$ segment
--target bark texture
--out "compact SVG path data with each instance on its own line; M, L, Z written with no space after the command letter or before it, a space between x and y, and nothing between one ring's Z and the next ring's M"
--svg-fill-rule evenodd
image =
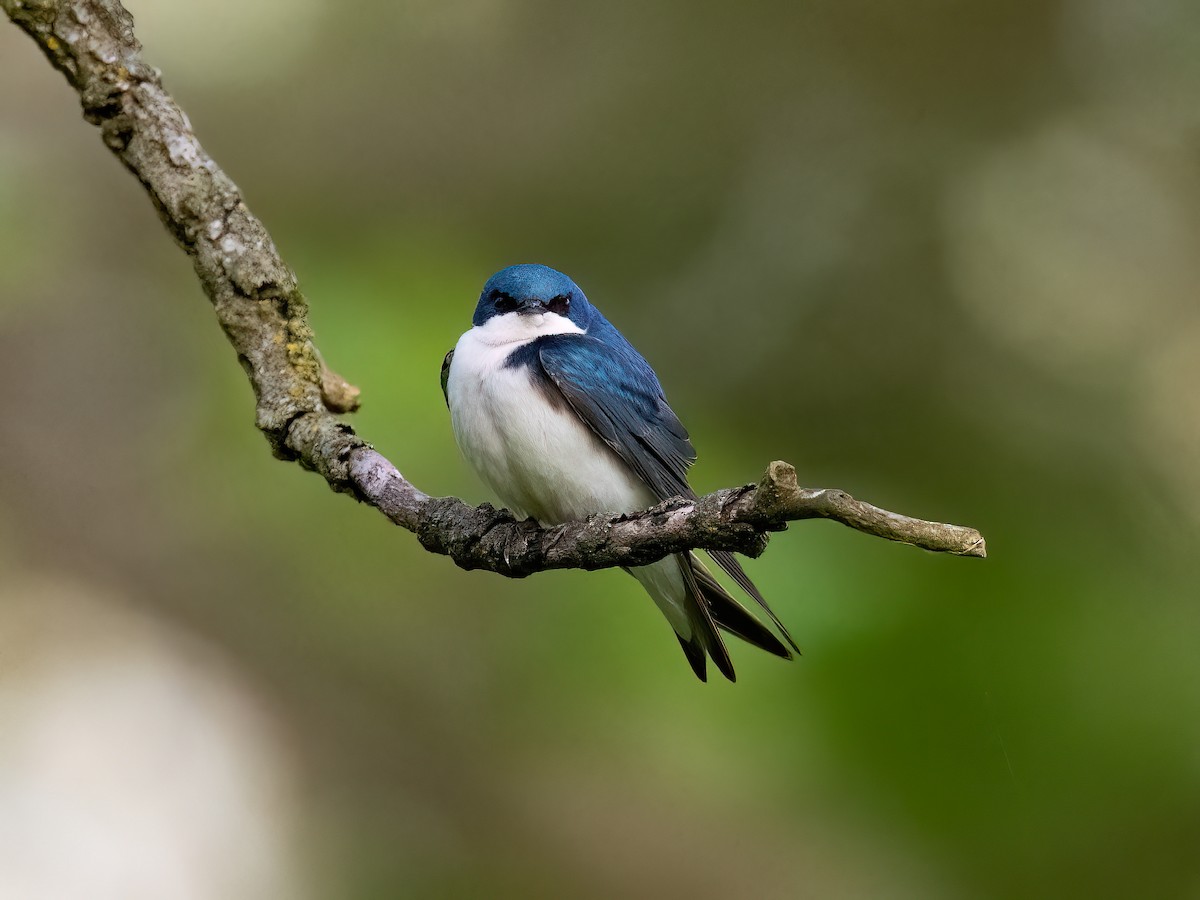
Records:
M117 0L0 0L8 17L31 37L79 95L85 118L99 128L105 144L144 187L169 233L192 259L198 277L255 391L257 427L264 433L274 454L320 474L334 490L351 494L416 535L426 550L450 556L459 566L517 577L552 568L594 569L645 564L686 549L721 549L757 556L765 550L767 534L794 520L825 517L872 535L940 552L985 557L984 538L974 529L919 520L872 507L839 490L800 488L791 465L774 461L758 484L722 490L696 500L674 499L635 515L593 518L546 528L485 504L475 508L455 498L434 498L420 491L338 417L358 408L359 390L324 365L307 322L307 306L294 274L280 257L264 225L247 209L237 187L200 146L184 113L164 89L159 71L143 62L130 15Z

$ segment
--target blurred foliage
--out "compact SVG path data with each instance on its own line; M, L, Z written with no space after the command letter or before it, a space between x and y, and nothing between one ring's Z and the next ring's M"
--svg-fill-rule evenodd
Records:
M68 578L215 647L288 737L275 752L299 773L290 816L314 896L1184 897L1200 892L1200 655L1196 654L1200 427L1198 8L1179 0L1018 2L588 3L494 0L359 4L131 1L148 57L300 274L324 357L365 392L355 425L424 490L488 499L456 452L436 377L488 274L509 262L542 261L568 272L653 363L702 455L693 480L701 491L754 479L773 457L795 462L806 484L838 486L893 509L980 527L992 553L986 563L935 557L816 522L793 525L749 570L807 652L791 666L736 646L739 684L697 684L653 606L622 573L548 573L520 582L460 570L296 468L275 462L252 427L252 396L188 268L138 189L80 119L71 93L16 29L0 29L0 61L11 89L0 94L0 572Z

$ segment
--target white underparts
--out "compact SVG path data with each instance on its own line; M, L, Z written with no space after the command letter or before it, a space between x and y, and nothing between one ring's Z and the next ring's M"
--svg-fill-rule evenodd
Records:
M541 335L584 333L575 323L557 314L523 315L508 312L466 332L457 342L447 384L447 395L456 440L466 459L505 505L519 515L530 515L545 524L555 524L602 512L621 513L644 509L657 501L652 491L583 423L565 401L545 392L526 366L507 366L511 354ZM670 558L634 573L651 594L676 631L687 638L691 631L684 611L684 585L676 560Z
M510 351L538 337L559 334L583 334L584 330L567 317L549 312L528 314L511 312L506 314L494 316L482 325L473 328L462 337L473 335L477 343L492 347L509 347Z

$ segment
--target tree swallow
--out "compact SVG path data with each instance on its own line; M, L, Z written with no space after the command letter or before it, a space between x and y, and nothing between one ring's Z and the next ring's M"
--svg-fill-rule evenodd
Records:
M671 497L696 498L685 476L696 455L685 428L669 406L653 369L566 275L546 266L526 264L502 269L485 283L469 329L443 361L441 380L456 440L463 454L484 481L515 514L531 516L543 524L556 524L597 514L637 512ZM715 580L694 553L688 552L627 571L641 583L671 625L696 676L706 681L706 654L731 682L736 676L719 628L779 657L792 658L787 647ZM760 605L788 643L799 654L799 648L730 552L710 552L711 558Z

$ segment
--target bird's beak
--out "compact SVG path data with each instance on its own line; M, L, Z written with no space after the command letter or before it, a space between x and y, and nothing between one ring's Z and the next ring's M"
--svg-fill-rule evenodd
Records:
M536 299L531 299L523 302L517 311L521 315L534 315L547 312L545 304L541 301Z

